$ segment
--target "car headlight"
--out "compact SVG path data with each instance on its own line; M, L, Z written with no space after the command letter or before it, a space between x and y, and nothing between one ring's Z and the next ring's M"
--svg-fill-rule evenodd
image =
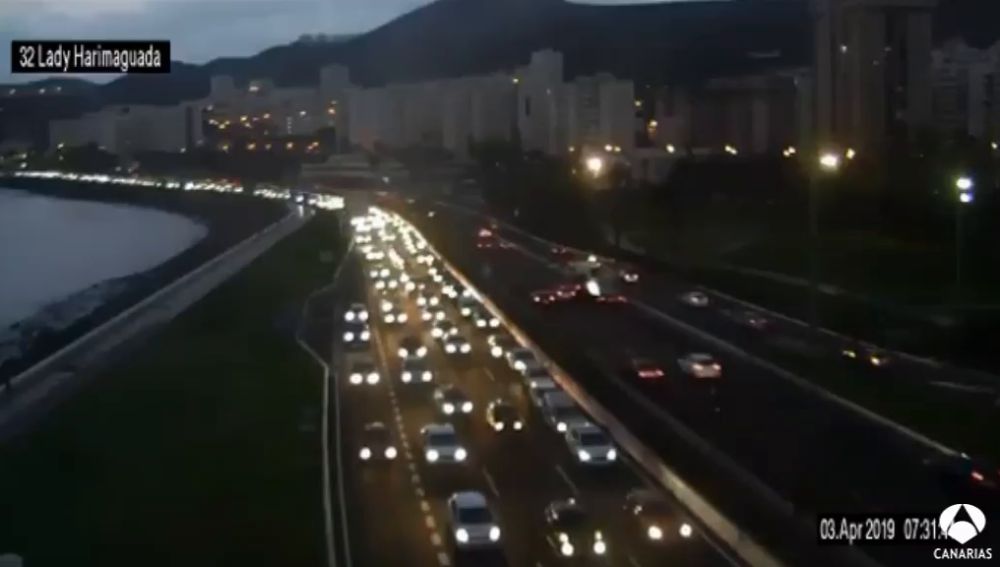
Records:
M680 536L684 538L690 538L693 532L691 525L685 522L681 524L678 531Z
M491 328L495 328L499 327L499 320L494 318L489 320L489 325Z
M662 530L659 526L655 525L650 525L647 529L647 535L649 539L654 540L661 540L663 536Z
M416 352L418 357L424 357L427 353L427 348L424 346L420 346L417 350Z
M402 358L406 358L408 354L408 352L406 348L400 347L398 350L398 355Z
M565 422L558 422L557 425L557 431L561 433L563 433L567 430L567 426Z
M445 349L447 353L454 353L456 349L455 350L455 345L451 343L447 343L445 346Z
M427 302L426 298L421 296L417 298L417 305L421 307L426 306Z
M568 541L563 541L560 546L560 552L563 556L568 557L572 556L575 550L572 544Z
M439 454L437 450L433 449L428 449L425 454L426 460L429 462L435 462L439 459Z
M387 323L391 323L395 322L395 317L394 315L390 313L391 314L386 314L384 317L384 321Z
M366 460L370 459L371 455L371 450L367 447L363 447L360 451L359 455L362 460Z
M460 528L455 531L455 536L457 541L461 543L466 543L469 539L469 535L466 529Z
M362 311L358 316L361 321L367 321L369 316L367 311Z
M404 313L400 313L397 317L397 321L400 323L404 323L408 320L408 316Z
M467 458L467 453L465 449L460 447L461 448L456 449L455 453L454 454L456 460L459 461L463 461Z
M502 348L495 346L490 349L491 354L494 358L498 358L502 356L503 353Z
M502 422L497 422L495 423L494 424L494 429L497 431L502 431L506 425Z
M607 546L603 539L599 539L594 542L593 546L593 550L595 554L600 555L604 555L607 550Z
M423 371L422 376L422 381L427 382L431 381L432 379L432 373L429 371Z
M477 319L475 322L476 327L479 328L484 328L486 325L486 321L482 319Z
M355 318L355 313L351 311L347 311L344 315L344 320L349 322L354 320Z
M513 428L516 430L520 430L523 428L523 424L520 420L516 420L513 424Z
M491 541L495 542L499 540L501 535L501 529L497 526L492 526L489 531L489 537Z
M607 451L606 458L611 461L616 460L617 456L617 451L613 448L612 448Z
M404 383L408 383L412 380L412 376L411 372L407 371L404 371L401 376L401 378Z
M470 401L464 401L461 408L463 413L470 413L473 409L473 403Z
M579 460L585 462L590 461L591 457L591 455L587 451L580 449L577 453Z
M424 321L429 321L431 320L433 316L430 312L426 311L423 311L421 315L421 319ZM432 335L433 337L433 333L432 331Z
M349 380L351 384L356 385L361 384L362 380L362 375L359 373L351 373L349 377Z
M382 280L377 280L375 283L375 287L377 290L381 290L385 288L385 282Z
M406 291L411 291L415 290L416 286L412 281L407 281L405 287Z
M446 414L450 415L454 413L455 409L453 404L451 403L445 403L442 407L442 411Z
M398 453L396 448L392 446L388 446L384 451L384 455L386 459L392 460L396 458Z
M526 364L522 361L519 360L514 363L514 368L519 371L523 371L526 367Z
M470 353L471 351L471 345L468 343L462 343L460 349L462 353Z
M378 383L380 379L379 373L373 372L369 373L366 380L369 385L374 385Z
M353 341L354 337L354 333L349 331L344 333L343 337L344 341L348 342Z
M471 309L467 307L462 307L464 308L461 308L460 312L462 316L467 316L471 313Z
M363 341L368 341L370 338L370 332L366 330L367 331L362 331L360 335L360 339Z

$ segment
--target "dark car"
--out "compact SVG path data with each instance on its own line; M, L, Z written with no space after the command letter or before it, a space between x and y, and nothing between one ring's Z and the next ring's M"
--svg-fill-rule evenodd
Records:
M589 557L594 558L603 558L607 556L608 545L602 531L597 528L589 515L580 504L572 499L553 501L545 508L546 538L556 557L568 559Z
M647 488L630 490L626 495L624 508L627 514L634 519L636 528L641 533L641 537L651 543L655 544L689 538L693 533L693 526L679 515L676 509L670 506L665 495L653 489Z
M486 414L486 420L488 424L493 430L498 432L511 430L518 431L523 429L524 422L520 414L517 410L514 405L503 399L497 398L490 402L487 407Z

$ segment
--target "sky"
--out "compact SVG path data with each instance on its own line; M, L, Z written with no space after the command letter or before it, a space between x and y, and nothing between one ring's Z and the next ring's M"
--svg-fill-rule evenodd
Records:
M172 59L192 63L203 63L220 56L249 56L272 46L292 42L304 33L344 34L365 32L431 0L0 0L0 83L25 82L42 78L36 75L12 75L10 67L10 40L53 39L167 39L171 41ZM594 0L590 3L636 3L650 0Z

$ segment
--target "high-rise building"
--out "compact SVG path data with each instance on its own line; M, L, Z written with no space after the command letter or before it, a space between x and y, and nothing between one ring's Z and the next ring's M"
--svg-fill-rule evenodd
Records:
M994 142L1000 139L1000 41L985 49L976 49L957 39L945 43L933 52L933 115L935 127L941 132L947 134L963 134L985 141Z
M931 123L931 84L932 12L937 0L814 0L816 23L816 44L817 134L819 143L874 150L880 149L890 142L911 139L914 134Z

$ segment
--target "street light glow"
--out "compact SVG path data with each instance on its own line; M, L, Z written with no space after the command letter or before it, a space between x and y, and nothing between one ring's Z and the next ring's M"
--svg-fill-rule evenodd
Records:
M596 177L600 174L603 169L604 164L603 159L597 156L592 156L587 159L585 164L587 169L592 175Z
M839 167L840 163L840 159L837 155L833 153L828 152L821 155L819 159L819 163L822 168L829 171L834 171Z
M959 201L963 204L968 204L972 202L974 198L972 192L964 191L959 194Z
M957 189L961 191L966 192L972 189L973 185L972 179L966 176L961 176L956 180L955 184Z
M853 160L856 155L856 151L852 148L848 148L845 153L845 157L849 160Z

